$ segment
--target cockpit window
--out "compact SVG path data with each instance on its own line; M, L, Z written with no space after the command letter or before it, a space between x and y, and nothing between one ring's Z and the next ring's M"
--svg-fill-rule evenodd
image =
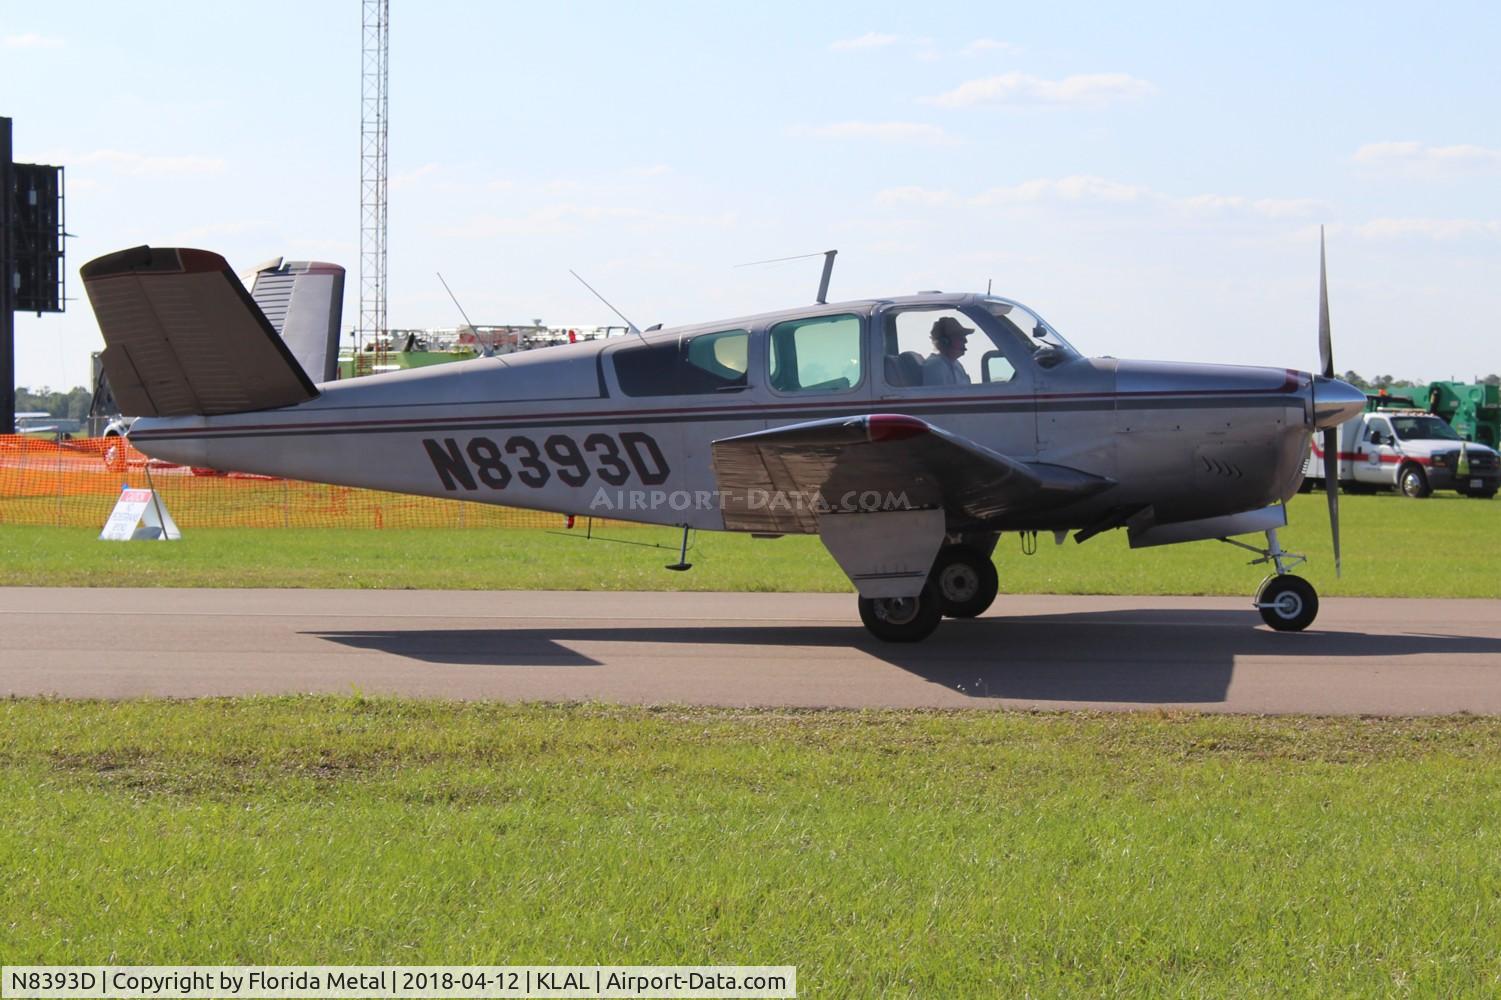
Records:
M1022 336L1032 353L1034 361L1041 367L1048 368L1079 357L1078 352L1053 328L1033 312L1018 303L998 298L985 298L983 304L987 311L1001 323Z
M998 341L994 332L971 315L954 307L936 306L918 306L893 310L884 315L884 379L887 385L899 388L946 386L960 390L1014 381L1017 371L1005 351L1019 354L1021 347Z

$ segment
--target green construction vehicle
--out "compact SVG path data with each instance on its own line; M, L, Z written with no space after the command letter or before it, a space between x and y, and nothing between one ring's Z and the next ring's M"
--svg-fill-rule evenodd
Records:
M1450 381L1430 383L1425 399L1419 403L1429 412L1442 417L1463 439L1496 447L1501 439L1501 386L1485 383L1468 384Z
M1441 381L1422 386L1404 387L1394 392L1383 391L1380 395L1368 395L1367 412L1395 408L1422 410L1442 418L1462 439L1496 448L1501 440L1501 386L1482 382L1470 384L1453 381Z

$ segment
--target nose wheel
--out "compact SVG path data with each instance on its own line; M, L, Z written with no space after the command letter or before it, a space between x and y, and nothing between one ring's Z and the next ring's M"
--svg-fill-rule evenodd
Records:
M1309 582L1298 576L1290 574L1278 574L1267 579L1262 585L1255 598L1255 604L1264 622L1277 631L1300 631L1306 629L1314 620L1318 611L1319 603L1316 591Z
M1254 605L1267 625L1278 631L1302 631L1312 624L1318 614L1319 602L1315 588L1304 578L1289 573L1288 569L1306 561L1304 556L1285 552L1280 546L1275 529L1268 529L1266 533L1268 546L1263 549L1234 539L1222 538L1223 542L1257 553L1259 558L1252 561L1252 565L1272 563L1277 573L1264 581L1255 596Z

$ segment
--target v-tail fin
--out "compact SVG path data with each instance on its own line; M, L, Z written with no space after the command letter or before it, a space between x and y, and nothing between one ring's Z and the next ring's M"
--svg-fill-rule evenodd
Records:
M102 256L84 265L80 272L107 346L100 360L123 413L132 416L218 415L296 405L318 396L317 389L222 256L205 250L142 246Z

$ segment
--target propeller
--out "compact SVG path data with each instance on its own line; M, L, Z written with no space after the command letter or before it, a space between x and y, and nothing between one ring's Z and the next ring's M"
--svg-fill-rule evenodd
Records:
M1341 574L1341 557L1338 506L1338 425L1327 427L1323 432L1324 475L1337 579ZM1325 379L1334 379L1334 370L1328 300L1324 232L1322 225L1320 229L1319 348L1322 374Z

